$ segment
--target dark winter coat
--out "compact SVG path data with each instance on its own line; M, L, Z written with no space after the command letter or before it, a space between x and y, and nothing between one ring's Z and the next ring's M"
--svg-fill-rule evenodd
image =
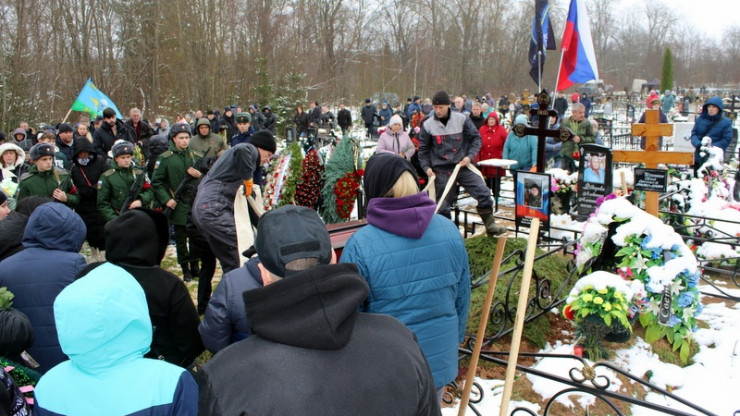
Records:
M361 117L366 125L371 125L374 121L377 116L377 111L374 105L370 104L368 105L364 105L361 110Z
M715 96L708 99L703 105L701 114L697 118L691 134L691 143L696 149L694 159L697 164L701 159L700 155L701 141L704 136L709 136L712 140L712 146L721 148L726 153L728 147L732 140L732 122L723 116L723 103L721 98ZM707 109L708 105L713 105L719 108L718 114L714 116L709 115Z
M214 118L209 120L211 127L211 133L218 134L220 130L220 121L218 118L214 117Z
M368 286L351 263L317 266L261 288L244 292L246 311L255 334L221 351L201 369L199 415L360 415L407 416L439 415L440 411L429 369L412 332L395 319L385 315L359 313L357 309L368 293ZM284 391L288 385L294 393L287 399L273 399L275 392Z
M204 349L197 329L200 320L187 288L180 278L160 267L169 239L167 221L163 214L145 210L133 209L106 226L106 260L124 269L134 277L142 287L146 296L147 304L154 331L150 350L144 357L163 360L184 367L192 363ZM88 266L82 274L86 274L103 262Z
M69 162L73 161L74 155L74 138L71 144L66 144L57 136L55 143L57 150L63 154Z
M337 122L341 129L346 129L353 125L352 124L352 118L350 110L346 109L339 110L338 114L337 115Z
M564 97L558 97L557 99L556 97L554 104L554 109L559 113L561 120L569 106L568 104L568 100Z
M160 155L155 166L154 173L152 179L152 187L155 199L163 206L174 197L174 193L182 181L186 176L190 176L186 172L189 167L194 167L202 155L190 149L189 147L184 150L180 150L175 146L174 142L170 141L170 146L168 151ZM189 201L192 201L192 191L187 191L177 200L177 204L170 218L172 224L179 225L186 225L187 219L187 215L190 209Z
M303 112L299 114L296 112L294 116L293 121L296 125L296 129L298 134L307 132L309 127L309 118L307 113Z
M384 126L388 124L393 114L393 113L390 107L387 103L385 103L381 105L381 109L378 113L379 119L380 119L379 124L380 126Z
M143 120L140 120L138 124L139 132L136 132L136 128L133 124L133 121L130 119L123 124L128 128L135 138L135 142L147 141L151 137L155 134L153 130L149 124Z
M0 222L0 261L1 261L24 249L22 242L24 233L30 214L39 206L47 202L51 202L52 198L38 197L30 197L17 204L16 210L10 212L6 218Z
M276 117L272 111L270 106L264 106L261 114L263 115L264 119L261 126L261 129L265 129L270 131L274 135L276 132L276 121L277 123Z
M93 145L86 138L80 138L75 141L74 153L73 158L75 162L71 170L72 180L80 197L80 201L76 207L76 211L82 218L87 228L86 240L93 246L97 248L104 248L103 228L105 224L105 220L99 211L97 206L98 184L101 176L107 169L107 164L105 159L98 156L94 149ZM90 161L84 166L79 163L77 159L80 152L87 151L90 155Z
M35 195L43 196L51 198L54 190L61 186L63 191L67 194L67 201L64 203L71 208L75 208L79 202L79 194L78 196L71 180L66 180L69 174L64 170L53 166L49 171L39 172L37 166L33 164L29 169L21 178L20 188L18 201L28 196Z
M168 150L169 142L168 133L160 133L150 138L149 143L149 156L147 162L147 172L150 178L153 176L153 171L158 157L163 153Z
M372 198L368 205L368 225L357 231L349 240L342 253L341 262L355 263L370 287L370 292L360 311L389 315L398 319L414 332L432 372L436 388L440 388L456 378L458 368L457 351L464 337L470 298L470 276L466 250L456 226L444 217L434 214L436 204L424 193L399 198Z
M317 106L315 106L308 111L308 114L309 122L315 124L313 125L317 125L320 121L321 117L321 107Z
M219 259L226 272L239 267L239 254L236 249L237 243L236 228L234 220L234 204L236 193L245 180L253 179L254 172L259 163L259 152L252 144L247 143L234 146L227 150L215 163L199 184L192 210L192 219Z
M98 189L96 205L105 222L113 220L120 214L129 192L135 181L140 175L145 174L143 170L137 168L133 168L133 165L126 169L121 167L113 160L111 168L103 173L98 183ZM143 179L138 188L136 198L131 201L140 200L145 207L153 201L153 193L147 179Z
M486 120L483 116L483 114L480 115L476 117L476 116L472 114L472 111L468 116L473 123L476 128L476 129L480 130L481 127L485 124Z
M584 105L585 109L585 116L587 119L590 115L592 108L592 103L590 99L586 96L587 97L582 97L581 96L580 103Z
M114 137L111 127L104 121L99 128L95 129L93 136L93 144L97 153L103 158L109 158L108 153L117 139L125 140L134 143L136 142L135 134L129 129L125 125L122 121L117 119L116 122L116 133Z
M252 125L250 125L246 132L242 133L241 132L235 135L231 138L231 145L232 147L238 145L236 144L244 143L248 143L249 141L249 137L256 131Z
M23 235L24 250L0 262L0 286L6 286L15 295L13 307L26 314L33 326L34 340L29 350L30 355L41 365L40 371L44 372L66 359L58 341L53 311L53 303L58 294L73 281L86 264L83 256L79 253L85 237L86 230L82 219L70 209L59 203L51 202L42 205L35 210L29 219Z
M32 138L28 137L28 133L22 128L18 128L12 132L12 139L7 142L15 144L27 153L30 149L37 141ZM23 134L23 138L19 141L15 139L16 134Z
M28 216L16 211L11 211L6 218L0 221L0 262L14 254L23 250L22 241L23 234L28 220Z
M214 354L231 344L245 339L252 333L249 321L246 316L242 292L264 286L263 284L258 266L259 262L258 258L253 258L241 267L225 274L213 294L208 304L204 318L198 329L205 347Z
M256 131L262 129L264 124L265 118L256 105L252 105L249 109L249 113L251 116L251 125Z
M226 129L226 138L232 137L239 132L236 123L235 118L233 112L231 116L223 115L220 121L221 126L219 127L222 129Z

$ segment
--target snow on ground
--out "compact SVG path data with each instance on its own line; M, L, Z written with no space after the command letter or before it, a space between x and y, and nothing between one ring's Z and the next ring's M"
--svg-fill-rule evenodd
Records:
M677 396L718 415L731 415L740 409L740 397L736 388L740 385L740 332L736 329L740 321L740 304L731 303L707 303L699 319L710 327L698 329L694 336L701 349L693 358L694 363L684 368L661 362L644 340L638 337L632 348L617 350L610 362L639 378L651 371L650 382L658 387L670 390ZM482 386L484 391L483 400L475 406L482 415L498 415L503 391L503 380L485 380L476 378L476 382ZM580 368L580 361L560 358L544 358L535 363L535 368L567 379L570 368ZM527 374L535 392L548 399L568 387L564 384ZM698 414L695 410L657 393L649 393L645 400L663 406L693 414ZM573 345L558 343L553 346L548 345L541 353L572 354ZM618 391L622 383L607 369L599 368L596 373L608 375L611 383L609 390ZM633 416L655 416L665 414L635 405L632 405ZM526 407L540 414L540 405L523 402L510 402L509 412L519 406ZM594 396L577 394L577 401L582 407L595 402ZM457 415L457 407L443 409L442 414L446 416ZM571 401L562 396L555 400L567 406L572 406ZM740 295L740 289L729 290L735 295ZM474 414L469 409L467 414Z

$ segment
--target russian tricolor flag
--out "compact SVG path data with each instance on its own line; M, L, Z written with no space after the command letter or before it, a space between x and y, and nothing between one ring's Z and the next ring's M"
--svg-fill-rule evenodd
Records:
M560 91L566 89L576 83L581 83L591 80L598 79L598 72L588 20L588 16L583 0L571 0L568 16L561 44L563 53L556 91Z

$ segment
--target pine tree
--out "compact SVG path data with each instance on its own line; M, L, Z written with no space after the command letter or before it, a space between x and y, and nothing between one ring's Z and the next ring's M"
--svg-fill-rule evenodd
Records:
M663 62L661 82L661 91L669 90L673 88L673 60L672 53L670 48L666 48L664 53Z

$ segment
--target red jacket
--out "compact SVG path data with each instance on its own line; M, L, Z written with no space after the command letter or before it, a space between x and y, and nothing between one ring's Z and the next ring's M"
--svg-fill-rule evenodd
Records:
M488 115L485 123L479 130L481 138L481 149L476 158L476 162L493 158L502 158L503 154L503 149L508 133L505 127L499 124L499 119L498 115L495 111L491 111ZM500 176L505 176L505 170L500 168L486 167L481 167L481 171L486 178ZM488 126L488 119L493 118L497 121L494 127Z

